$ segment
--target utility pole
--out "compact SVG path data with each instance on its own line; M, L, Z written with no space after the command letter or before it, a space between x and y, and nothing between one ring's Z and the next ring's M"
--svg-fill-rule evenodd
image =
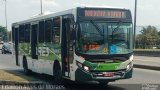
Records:
M41 8L41 14L40 12L41 16L43 14L42 5L42 0L40 0Z
M5 1L5 18L6 24L7 36L8 39L7 39L9 42L9 37L8 30L8 26L7 22L8 24L7 19L7 1L6 0L2 0Z
M134 41L133 39L134 44L134 48L135 50L136 42L136 22L137 10L137 0L135 0L135 5L134 18Z
M7 22L8 24L7 19L7 4L6 0L4 0L5 2L5 14L6 26L6 30L8 25Z

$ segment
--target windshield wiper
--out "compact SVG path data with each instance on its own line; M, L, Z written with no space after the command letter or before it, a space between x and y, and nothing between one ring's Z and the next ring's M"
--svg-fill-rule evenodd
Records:
M113 31L112 32L112 36L114 32L118 31L121 23L121 21L119 21L116 25L117 27L113 29L113 27L112 29Z
M94 22L93 20L90 20L91 23L96 29L100 34L100 35L104 36L104 35L99 26L95 23Z
M113 28L111 24L112 34L112 43L113 41L113 37L115 36L113 36L115 32L117 32L119 29L121 22L120 20L116 25L117 27L113 29Z

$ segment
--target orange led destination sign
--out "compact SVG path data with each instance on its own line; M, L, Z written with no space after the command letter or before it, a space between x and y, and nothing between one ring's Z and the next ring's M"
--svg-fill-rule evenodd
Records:
M126 18L126 12L124 11L120 11L112 10L114 11L110 10L85 10L84 12L84 16L87 17L101 17L114 18Z

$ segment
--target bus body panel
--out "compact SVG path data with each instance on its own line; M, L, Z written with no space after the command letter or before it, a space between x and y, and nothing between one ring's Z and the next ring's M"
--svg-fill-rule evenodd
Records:
M114 81L120 79L127 79L132 77L133 67L133 55L131 55L129 59L124 61L119 61L115 63L111 62L106 62L108 61L102 63L100 62L93 62L86 58L80 55L77 55L76 50L73 50L74 53L73 62L69 63L67 62L69 68L64 70L63 70L66 65L65 66L63 61L67 61L68 58L69 60L69 56L62 58L62 52L58 54L57 53L63 48L61 39L67 37L67 35L64 37L62 34L68 34L67 31L68 33L67 29L64 33L64 23L67 19L62 16L73 15L74 21L76 22L75 24L84 20L89 20L95 18L94 20L103 20L103 18L98 18L94 17L88 18L83 18L84 13L83 11L83 15L79 15L80 13L76 10L80 10L80 12L81 12L86 9L92 10L94 11L85 11L88 13L85 15L93 16L102 15L102 11L97 11L101 13L97 14L96 14L94 10L95 8L91 9L89 8L76 8L74 9L66 10L66 11L58 13L48 15L44 15L32 18L24 21L13 23L12 26L23 25L30 23L30 30L32 30L32 24L35 25L34 21L38 22L36 24L38 28L37 34L40 34L39 33L40 27L39 27L41 20L44 24L45 23L49 20L53 20L58 17L60 17L60 42L57 47L57 45L49 42L48 44L43 42L38 42L38 39L37 42L37 46L35 47L36 51L37 59L36 58L32 59L31 56L32 39L31 40L32 32L34 31L30 31L30 42L27 43L18 41L18 52L19 54L14 56L14 58L16 58L15 56L18 56L18 62L21 67L23 67L23 57L26 56L28 68L34 72L36 72L42 74L54 75L53 70L54 61L57 60L59 61L60 65L61 68L64 73L63 77L75 81ZM112 22L117 22L115 18L109 19L108 17L104 19L108 22L112 20L113 19L114 21ZM125 22L132 22L130 15L129 18L125 20L127 21ZM125 9L115 9L117 10L128 11ZM103 9L101 8L96 8L96 10L101 9ZM108 75L113 75L113 72L115 76L110 76ZM70 51L63 51L67 53ZM37 35L36 39L40 36ZM104 9L102 10L108 9L106 8L102 8ZM113 16L117 17L118 13L117 15ZM115 10L113 9L109 9L110 10ZM76 36L75 41L77 38ZM129 36L132 37L132 35ZM66 45L68 45L67 42ZM15 46L16 45L12 46L15 47ZM76 48L76 46L73 47ZM76 25L75 26L78 28ZM58 51L57 49L58 46ZM128 69L126 68L129 67Z
M83 65L89 67L89 71L85 71L83 67L80 67L80 66L76 63L79 68L77 67L75 70L75 80L80 81L99 81L103 80L106 81L104 80L108 81L106 80L110 81L114 81L120 79L127 79L132 77L133 67L133 58L132 58L134 56L130 56L132 57L130 59L124 62L116 63L94 63L87 61L84 60L80 58L76 58L76 60L74 61L78 62L78 63ZM111 77L103 76L104 74L102 73L106 73L109 72L117 74L117 76ZM130 65L130 67L127 71L126 69L127 65ZM120 75L121 74L123 75Z
M39 60L28 58L27 57L27 61L28 69L32 70L32 71L37 73L44 74L53 75L53 67L54 61L48 60ZM22 61L23 57L21 56L18 57L22 60L19 60L20 66L21 67L23 68L23 59Z

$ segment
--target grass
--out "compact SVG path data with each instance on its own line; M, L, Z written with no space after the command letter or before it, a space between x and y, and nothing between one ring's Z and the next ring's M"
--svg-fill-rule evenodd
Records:
M0 70L0 80L3 81L10 81L21 82L30 83L28 82L38 81L38 80L28 76L23 75L23 74L11 71Z

